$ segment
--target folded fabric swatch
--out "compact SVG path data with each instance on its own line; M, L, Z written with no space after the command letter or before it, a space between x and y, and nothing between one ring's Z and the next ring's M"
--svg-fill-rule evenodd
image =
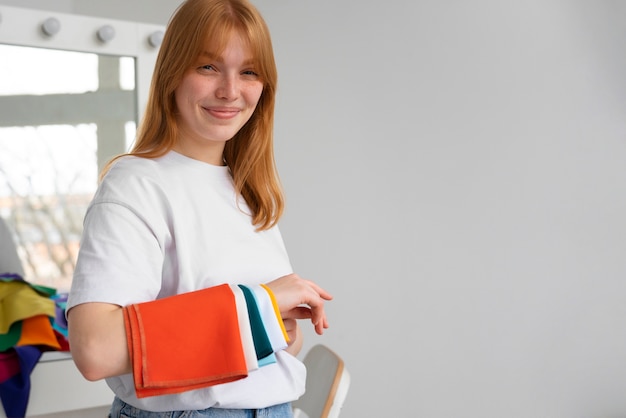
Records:
M277 301L273 292L268 286L264 284L259 284L267 293L272 303L276 317L278 321L283 334L284 338L287 343L291 341L287 333Z
M53 329L53 331L60 347L60 351L70 351L69 342L66 336L59 332L55 329Z
M55 315L54 328L66 336L68 335L67 330L68 326L66 316L66 312L67 302L69 294L67 293L61 293L51 297L55 304Z
M250 372L259 368L259 364L256 355L249 318L244 293L237 285L230 285L231 290L235 298L237 309L241 340L248 372Z
M12 281L0 280L0 333L4 334L8 332L11 325L16 322L35 315L43 314L54 318L55 314L55 303L50 299L49 295L43 295L38 292L39 287L36 288L23 281Z
M129 305L123 309L130 356L137 398L177 393L237 380L247 376L248 370L241 341L239 323L235 298L229 285L225 284L201 290L173 296L153 301Z
M30 376L41 356L41 352L36 346L21 346L14 349L18 359L19 367L19 372L8 379L0 383L0 397L7 417L24 417L27 409L30 392Z
M27 281L21 276L17 274L11 273L0 273L0 281L5 282L10 282L14 281L21 282L29 286L39 293L47 297L51 297L57 293L57 290L54 288L42 285L31 283Z
M19 359L15 350L7 350L0 353L0 383L1 383L7 380L20 372Z
M0 335L0 351L5 351L14 346L19 341L22 331L22 321L18 321L10 325L8 332Z
M261 285L249 286L256 298L258 308L264 321L266 331L274 352L276 352L286 348L288 345L281 326L282 322L282 318L276 316L274 308L268 292Z
M269 343L271 352L264 357L258 359L259 367L278 362L274 353L275 352L272 342L272 340L267 327L268 319L265 314L266 314L261 307L260 302L258 297L253 287L245 286L248 289L254 300L255 308L257 311L261 320L262 329L256 331L262 333L265 337L263 342L267 341ZM274 322L274 317L273 312L269 318L270 323ZM267 298L267 294L261 295L261 299Z
M16 345L19 346L31 345L42 346L49 350L61 350L61 346L53 330L51 319L50 317L43 315L38 315L27 318L22 321L22 330L20 338Z
M245 297L248 310L250 324L252 330L252 334L258 361L273 354L272 345L266 332L264 323L260 313L253 293L251 289L243 285L239 285L243 292Z

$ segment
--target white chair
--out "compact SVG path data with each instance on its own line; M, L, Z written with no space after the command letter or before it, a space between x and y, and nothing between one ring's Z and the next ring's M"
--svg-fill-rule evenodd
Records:
M306 391L303 396L293 403L294 411L294 418L338 418L350 385L350 376L341 357L324 345L314 345L307 353L303 361L307 368Z
M0 217L0 273L7 273L16 274L23 276L24 274L24 270L20 259L18 255L16 245L8 225L4 219Z

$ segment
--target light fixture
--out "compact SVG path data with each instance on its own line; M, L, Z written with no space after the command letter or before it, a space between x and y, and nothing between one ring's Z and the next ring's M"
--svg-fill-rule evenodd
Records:
M115 36L115 30L112 26L108 25L105 25L100 28L99 28L97 32L97 36L98 38L101 42L106 43L112 40Z
M155 48L158 48L161 44L163 40L164 35L164 31L155 31L149 36L148 41L151 46Z
M59 20L53 17L51 17L47 19L41 24L41 29L44 34L49 37L51 37L55 35L59 32L61 28L61 24Z

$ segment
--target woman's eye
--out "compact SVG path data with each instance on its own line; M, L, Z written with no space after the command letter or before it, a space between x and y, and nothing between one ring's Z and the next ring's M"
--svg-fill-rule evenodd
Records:
M252 70L247 70L243 72L244 75L248 75L257 77L258 75L259 74Z
M214 70L214 69L213 65L209 64L205 65L204 65L200 67L201 69L206 70Z

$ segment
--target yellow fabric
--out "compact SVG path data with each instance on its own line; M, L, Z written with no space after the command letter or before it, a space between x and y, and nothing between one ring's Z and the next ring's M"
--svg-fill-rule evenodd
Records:
M55 317L55 306L54 301L37 293L27 282L15 281L8 282L0 281L0 334L7 334L12 323L37 315L46 315L51 317Z

